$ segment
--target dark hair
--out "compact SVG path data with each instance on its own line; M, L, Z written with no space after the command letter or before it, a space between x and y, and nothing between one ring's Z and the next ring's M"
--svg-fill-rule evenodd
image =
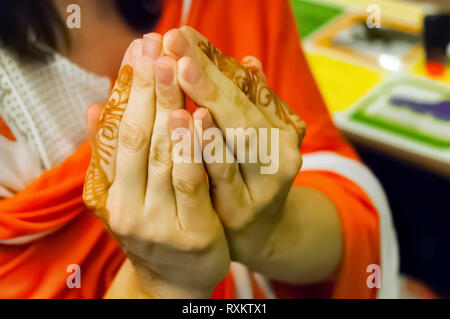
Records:
M52 50L57 50L58 44L61 43L70 49L70 43L65 24L51 0L0 0L0 44L14 51L22 58L30 58L34 60L46 61ZM151 31L155 26L161 15L161 0L114 0L117 9L126 23L135 30L143 33Z

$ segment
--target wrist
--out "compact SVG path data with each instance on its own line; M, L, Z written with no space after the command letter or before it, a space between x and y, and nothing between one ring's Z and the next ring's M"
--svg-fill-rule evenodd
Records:
M282 217L265 243L266 248L271 252L270 258L258 260L257 270L269 278L295 284L310 284L333 279L333 275L339 266L342 253L342 243L343 237L339 214L333 203L323 194L315 189L304 187L293 187L283 208Z
M139 266L133 266L134 270L134 280L143 299L209 299L215 289L215 285L202 287L194 287L177 283L160 277L150 270Z
M164 280L153 274L151 270L141 266L132 264L128 258L124 263L116 276L107 293L105 298L119 299L205 299L210 297L215 287L204 287L200 288L190 287L186 287Z
M284 232L287 230L285 226L286 222L283 222L287 203L287 195L282 202L280 198L276 204L273 203L270 208L266 207L264 212L259 214L255 220L249 225L242 229L237 230L231 229L226 230L232 260L244 264L254 271L260 272L266 263L269 262L275 252L279 248L279 244L286 237Z

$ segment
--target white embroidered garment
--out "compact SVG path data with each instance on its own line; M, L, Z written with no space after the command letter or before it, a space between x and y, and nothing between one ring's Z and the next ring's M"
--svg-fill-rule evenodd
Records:
M7 197L22 189L38 177L42 172L59 164L77 149L87 137L87 126L85 116L86 109L93 103L102 103L106 101L110 87L110 79L89 73L56 53L53 60L46 64L21 61L13 54L4 48L0 48L0 116L11 130L15 137L15 141L0 135L0 197Z

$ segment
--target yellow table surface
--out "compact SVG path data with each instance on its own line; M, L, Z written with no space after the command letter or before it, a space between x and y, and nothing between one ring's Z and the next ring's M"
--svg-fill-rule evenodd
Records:
M311 54L307 54L306 56L315 78L321 92L324 98L330 112L340 111L344 110L356 102L368 92L372 88L381 81L382 75L376 72L357 66L319 55Z

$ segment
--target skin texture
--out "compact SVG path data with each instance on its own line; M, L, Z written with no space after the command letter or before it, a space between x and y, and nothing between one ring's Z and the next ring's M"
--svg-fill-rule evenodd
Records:
M272 254L270 259L245 253L228 247L235 259L248 260L247 265L269 277L293 283L315 282L330 279L339 265L342 252L342 232L338 214L332 203L321 193L313 189L287 187L288 194L280 207L274 215L279 219L277 226L270 231L271 235L263 241L271 247ZM99 75L116 78L120 69L127 64L133 66L129 59L131 50L126 51L130 43L141 36L128 28L115 9L111 0L53 0L63 20L68 16L66 9L69 4L76 3L82 8L82 28L68 30L72 45L69 51L62 45L59 52L84 69ZM148 267L140 267L130 261L132 254L127 250L129 258L118 274L106 297L160 298L165 297L208 297L208 292L193 285L188 288L177 286L171 280L137 280L141 278L155 278L149 276ZM126 201L130 201L128 188L134 188L138 186L123 184L120 188L112 176L117 172L112 167L116 165L116 148L113 148L109 165L94 156L87 182L89 191L85 194L87 204L92 207L103 221L107 230L120 242L124 241L110 229L108 220L118 208L106 210L104 202L111 196L111 184L116 183L115 189L123 188L122 193L114 193ZM232 107L233 113L220 112L210 103L196 103L207 108L216 126L240 127L248 117L252 118L252 108L240 109ZM234 78L231 74L226 75L212 62L217 56L221 56L213 47L209 47L210 55L205 48L197 50L206 58L198 61L198 66L212 73L211 78L226 96L231 97L235 95L235 88L227 91L230 82L216 80L223 77ZM211 167L207 167L212 195L211 200L215 210L222 221L222 225L239 223L227 218L226 212L230 210L220 195L220 190L224 188L227 194L233 193L234 186L222 183L220 178L213 178L210 173ZM91 106L87 112L89 137L92 142L94 154L97 137L97 123L104 106L99 104ZM266 80L259 61L252 57L245 57L241 64L254 73L246 76L252 78L255 73L262 82ZM143 40L142 49L155 61L161 48L156 48ZM237 232L244 243L243 248L250 247L254 237L242 235L250 232L241 230ZM165 52L165 54L177 59L179 65L183 65L185 58L193 57L183 52L177 57L173 53ZM276 126L273 108L268 106L266 118L271 121L271 126ZM233 83L233 87L239 87L242 92L235 101L249 99L243 86ZM198 119L206 118L208 114L204 108L200 108L194 115ZM199 43L209 43L204 37L194 38L191 47L198 47ZM229 204L247 205L249 201L239 200L233 195L233 200L228 200ZM150 170L143 169L135 175L149 177ZM172 255L173 259L168 264L178 265L183 261ZM125 209L128 215L137 215L140 211L131 211L129 207ZM116 136L110 143L117 146L118 134L116 129ZM190 269L177 269L183 274L190 274ZM262 108L254 119L260 119L264 111ZM154 227L167 228L166 224L156 223ZM238 73L246 75L246 71L237 66ZM218 175L222 170L226 172L229 168L217 167ZM263 127L262 122L251 124L255 127ZM142 245L152 241L141 238ZM232 233L232 227L226 226L227 233ZM158 198L159 192L155 197L149 193L146 197ZM164 150L161 154L167 153L167 139ZM160 94L160 100L170 100ZM237 188L234 192L239 195L241 189ZM232 100L233 105L243 105ZM271 184L275 188L279 188L279 184ZM153 150L162 148L154 145ZM299 140L294 149L298 150ZM252 85L253 89L262 85ZM104 170L104 176L100 171L100 167ZM153 109L149 102L147 107ZM170 113L164 117L171 117Z
M292 183L300 169L302 160L299 148L305 133L305 124L295 112L268 87L264 79L235 60L228 57L215 48L199 33L187 26L169 31L164 37L163 52L178 59L178 74L180 85L185 93L199 106L204 106L193 114L194 119L202 120L203 129L218 127L223 133L228 128L279 128L280 136L279 142L280 162L279 169L275 174L265 175L259 173L262 163L206 163L214 206L225 228L232 258L272 278L295 283L308 283L331 279L340 261L342 237L340 221L335 207L323 194L311 189L293 188ZM310 232L305 221L314 226ZM310 257L309 261L305 263L305 257Z
M127 64L121 68L119 75L111 95L106 104L98 124L98 135L92 149L91 163L88 171L84 189L84 200L88 207L95 209L99 218L107 224L109 216L105 207L109 189L112 179L108 177L102 165L110 165L113 159L115 148L114 144L117 140L117 134L122 117L129 99L133 77L133 68Z
M252 103L256 105L259 109L272 107L276 110L274 115L286 123L292 125L300 136L303 137L305 133L305 124L300 118L282 99L277 96L267 84L265 78L254 72L235 60L227 56L217 49L206 39L203 39L198 42L199 47L203 52L225 76L232 80L237 87L245 94ZM201 37L198 33L195 37ZM194 29L188 32L194 32Z
M85 185L84 199L129 257L116 279L120 282L124 277L128 288L113 290L109 297L180 298L206 298L210 296L215 286L228 273L230 260L228 247L223 229L211 203L203 164L173 164L169 153L171 148L170 130L180 127L190 130L193 138L193 118L175 112L171 122L174 127L169 127L170 112L184 107L184 98L175 76L177 65L174 59L159 56L161 35L149 34L143 39L134 42L126 54L119 77L97 125L92 158ZM147 50L150 45L158 50Z
M313 189L292 187L292 183L300 169L302 160L299 148L305 132L304 122L267 86L259 60L247 57L242 64L222 54L193 29L182 28L169 31L164 37L152 33L134 42L125 55L118 83L97 124L97 116L103 107L95 106L88 111L89 133L93 142L93 159L86 181L85 198L126 253L128 257L106 297L179 298L209 297L214 287L228 272L230 257L271 278L298 284L332 280L342 255L342 231L337 210L326 196ZM280 168L274 175L260 175L261 163L172 163L171 151L178 141L171 141L170 133L179 128L187 129L194 136L193 119L202 120L203 129L214 128L224 131L228 128L277 128L280 132ZM192 116L184 109L184 93L200 107ZM204 177L207 171L209 184Z

